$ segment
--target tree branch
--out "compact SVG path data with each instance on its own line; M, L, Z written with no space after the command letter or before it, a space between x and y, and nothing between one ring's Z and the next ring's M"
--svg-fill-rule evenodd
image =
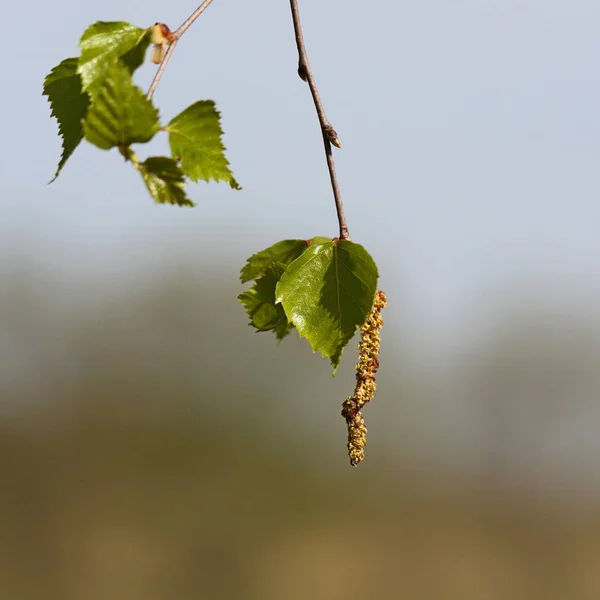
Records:
M177 30L172 33L172 39L169 43L168 48L158 68L154 78L150 85L149 89L147 93L147 98L151 99L169 61L174 49L181 37L187 30L212 2L214 0L204 0L200 6L185 20Z
M299 59L298 73L301 78L308 83L315 106L322 132L327 163L335 202L339 225L339 239L349 239L349 233L344 213L343 206L332 153L332 144L339 148L341 147L337 133L327 118L309 62L305 45L300 20L298 0L290 0L290 4Z

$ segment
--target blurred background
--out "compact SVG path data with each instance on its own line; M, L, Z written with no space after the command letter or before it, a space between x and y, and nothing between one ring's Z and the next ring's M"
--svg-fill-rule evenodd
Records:
M351 235L375 256L387 297L377 398L364 411L369 431L366 461L354 470L348 465L341 403L353 390L356 343L347 348L338 375L295 334L278 346L269 334L254 334L237 302L238 272L248 255L281 239L336 234L337 227L318 128L308 90L296 75L296 53L287 1L217 0L181 41L154 98L165 121L197 99L214 98L222 112L228 156L243 192L216 185L190 185L196 209L154 205L136 174L116 156L83 144L50 187L61 146L40 86L49 69L76 52L79 35L95 20L125 20L144 27L161 20L175 29L195 6L182 3L56 0L45 4L12 3L4 9L4 48L2 108L4 141L0 149L0 600L363 599L596 599L600 597L600 203L600 87L598 75L600 4L595 0L435 0L417 3L301 1L306 42L327 111L344 145L336 157ZM166 152L162 137L138 154ZM139 83L146 88L154 72L150 64L140 72Z

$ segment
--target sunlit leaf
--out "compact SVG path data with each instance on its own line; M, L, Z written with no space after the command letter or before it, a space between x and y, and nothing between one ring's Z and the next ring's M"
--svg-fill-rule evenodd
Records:
M323 356L329 357L335 370L339 364L343 349L350 342L358 327L362 325L373 305L377 285L378 273L376 265L370 255L361 245L345 240L337 240L312 246L288 266L276 287L276 301L281 302L288 318L298 330L311 344L313 351L320 351Z
M277 263L287 265L297 258L310 246L329 242L332 238L320 237L316 237L309 240L301 240L297 239L287 240L282 240L263 250L254 254L247 259L246 265L242 268L240 278L243 283L256 279L264 274L271 265Z
M101 90L95 98L84 122L84 134L86 139L100 148L107 149L119 146L124 147L136 143L143 143L149 141L160 129L158 112L151 102L138 87L134 85L129 72L125 66L118 60L113 60L112 64L108 70Z
M276 263L287 265L300 256L309 246L306 240L283 240L263 250L252 255L247 261L246 265L242 268L240 276L242 283L256 279L262 276L270 266Z
M57 178L66 162L83 138L82 120L86 115L89 105L89 95L83 91L80 76L77 71L78 58L67 58L51 70L44 82L43 94L47 96L51 106L51 113L57 120L62 141L62 154L53 181Z
M88 92L93 96L99 92L111 66L116 59L120 59L132 74L142 63L151 38L149 32L125 22L98 22L87 28L79 42L82 51L79 61L79 72L81 76L84 90Z
M169 133L169 141L173 158L178 160L185 175L194 181L203 180L207 182L211 180L225 182L235 189L241 189L230 170L229 165L224 153L225 149L222 143L221 137L223 133L220 123L220 116L213 101L205 100L194 103L171 120L165 128Z
M293 326L287 318L282 305L275 303L275 290L278 282L285 270L285 265L274 263L268 267L266 271L255 283L250 289L242 293L238 297L250 318L250 325L259 331L274 331L278 340L283 339L291 330Z
M185 178L175 160L168 157L158 156L148 158L137 166L150 193L156 202L172 204L182 206L194 206L194 203L187 197L185 189Z

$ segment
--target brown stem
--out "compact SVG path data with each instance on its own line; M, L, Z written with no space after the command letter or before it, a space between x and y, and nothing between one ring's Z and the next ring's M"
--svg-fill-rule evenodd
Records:
M173 38L158 68L154 78L151 83L146 98L151 99L169 61L174 49L181 37L194 22L214 0L204 0L200 6L185 20L177 30L173 32Z
M330 176L339 224L339 239L349 239L349 233L344 213L343 206L332 153L332 144L339 148L341 147L337 133L327 118L309 62L303 36L300 20L298 0L290 0L291 10L299 59L298 73L301 78L308 83L314 103L323 135L327 164Z

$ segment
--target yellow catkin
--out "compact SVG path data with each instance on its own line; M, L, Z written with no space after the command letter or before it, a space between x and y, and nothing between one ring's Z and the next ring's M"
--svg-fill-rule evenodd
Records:
M380 339L380 332L383 325L381 310L387 305L385 293L377 290L373 307L361 329L361 340L359 344L359 356L356 368L356 378L357 382L353 396L345 400L343 404L342 415L346 421L348 429L348 449L351 465L355 466L364 459L364 451L367 431L363 417L360 411L374 396L376 389L375 374L379 367Z

